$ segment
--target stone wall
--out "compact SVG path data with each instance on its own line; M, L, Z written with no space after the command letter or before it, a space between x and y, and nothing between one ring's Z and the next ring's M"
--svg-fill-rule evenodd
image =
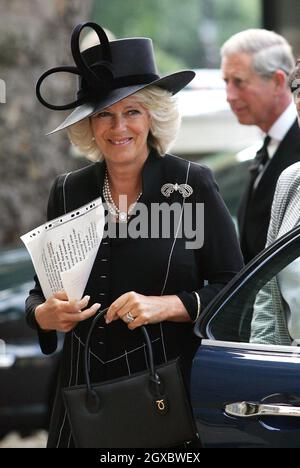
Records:
M72 157L69 144L65 133L48 136L44 135L63 120L66 113L46 109L35 98L35 85L38 78L48 68L61 65L73 65L70 49L70 39L72 28L78 23L89 19L92 0L1 0L0 25L0 79L4 80L6 88L5 102L0 102L0 247L19 243L19 236L45 220L45 211L50 185L56 174L67 172L84 164L82 159ZM71 81L66 77L53 80L47 91L56 102L61 102L72 85Z

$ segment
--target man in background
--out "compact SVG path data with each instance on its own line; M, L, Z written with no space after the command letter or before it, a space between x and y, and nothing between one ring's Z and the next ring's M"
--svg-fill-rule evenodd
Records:
M288 42L281 36L274 32L261 29L250 29L235 34L225 42L221 50L222 61L221 66L226 86L227 98L232 110L241 124L258 126L264 134L264 144L258 152L250 168L249 181L241 200L238 215L238 221L241 247L246 264L265 247L272 202L277 180L283 170L290 165L300 160L300 132L297 122L296 110L288 84L289 76L295 65L292 49Z

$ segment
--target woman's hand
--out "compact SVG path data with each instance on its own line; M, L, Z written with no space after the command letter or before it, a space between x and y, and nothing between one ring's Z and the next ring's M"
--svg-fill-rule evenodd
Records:
M88 304L90 297L86 296L82 299L80 301L74 300L69 301L67 295L64 291L61 291L56 293L42 304L36 307L35 312L35 316L38 324L42 330L48 331L55 330L61 332L68 332L71 330L80 322L87 319L95 314L100 307L100 303L95 303L90 308L83 310Z
M128 324L128 328L132 330L142 325L153 324L168 320L168 321L185 322L191 321L190 317L179 297L175 295L163 296L145 296L132 291L120 296L117 300L112 303L107 312L106 317L106 324L121 318L124 322Z

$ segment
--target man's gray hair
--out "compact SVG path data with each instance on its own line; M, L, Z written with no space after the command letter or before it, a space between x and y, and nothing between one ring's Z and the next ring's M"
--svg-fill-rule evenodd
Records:
M275 32L264 29L247 29L249 30L242 31L230 37L223 45L221 49L221 57L223 58L238 53L245 53L253 55L252 65L255 72L264 77L269 77L278 69L282 70L289 76L295 65L295 61L291 46L285 38Z

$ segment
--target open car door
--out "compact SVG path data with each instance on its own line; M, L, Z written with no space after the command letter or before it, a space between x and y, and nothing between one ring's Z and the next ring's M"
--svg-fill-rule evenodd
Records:
M193 408L201 440L204 447L300 447L300 347L292 345L283 345L251 342L251 324L254 305L260 291L284 269L293 262L297 262L300 254L300 227L296 227L261 253L234 278L205 310L195 326L195 332L202 340L193 362L191 385L191 395ZM300 279L297 294L300 294Z

